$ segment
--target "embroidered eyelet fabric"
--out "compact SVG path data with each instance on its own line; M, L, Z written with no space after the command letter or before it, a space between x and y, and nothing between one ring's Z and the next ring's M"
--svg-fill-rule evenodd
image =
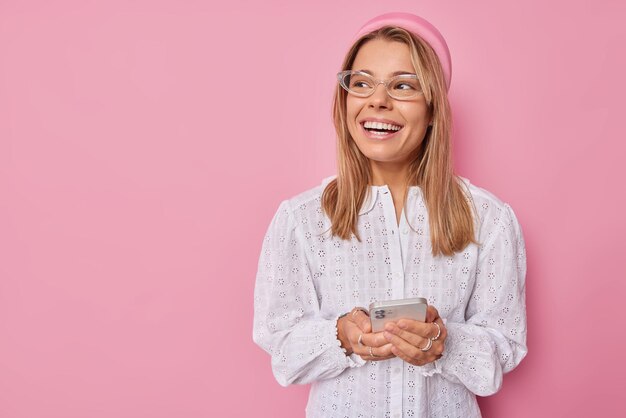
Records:
M324 188L335 176L324 178L320 185L281 202L265 234L259 259L254 296L253 340L271 356L271 368L280 385L312 383L306 410L306 417L481 417L475 395L486 396L500 390L503 375L517 366L527 353L526 340L525 287L526 263L524 242L520 226L511 207L490 193L463 180L478 215L475 220L479 245L472 244L452 256L432 257L427 212L420 188L416 186L410 188L399 226L389 186L371 186L357 218L361 243L353 235L349 241L330 236L330 221L321 208L321 195ZM398 358L380 361L365 361L355 354L347 356L337 339L336 318L356 306L368 307L371 302L422 296L439 311L448 331L443 358L424 366L414 366Z

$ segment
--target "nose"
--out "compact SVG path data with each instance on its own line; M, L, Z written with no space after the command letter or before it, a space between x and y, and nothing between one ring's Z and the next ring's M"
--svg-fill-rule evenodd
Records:
M384 84L381 82L376 86L374 91L369 98L369 106L377 108L391 108L391 98L388 93Z

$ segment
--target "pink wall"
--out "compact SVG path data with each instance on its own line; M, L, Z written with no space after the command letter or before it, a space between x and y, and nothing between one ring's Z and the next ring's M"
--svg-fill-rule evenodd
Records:
M252 292L262 237L280 201L319 183L334 172L334 138L329 115L334 77L350 38L365 20L385 11L412 11L430 19L447 38L453 58L451 97L456 122L455 153L458 172L512 204L524 228L529 260L527 291L530 353L519 369L507 376L501 393L481 401L486 417L618 416L623 407L624 353L626 336L621 325L626 287L624 268L624 152L625 7L623 1L541 0L515 1L315 1L306 6L294 1L228 1L217 7L208 1L0 1L0 416L8 418L211 417L263 416L302 417L307 387L280 388L271 375L269 357L252 343Z

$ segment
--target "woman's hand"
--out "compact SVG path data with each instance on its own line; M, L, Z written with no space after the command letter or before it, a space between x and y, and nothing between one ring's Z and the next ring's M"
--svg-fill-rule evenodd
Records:
M421 366L439 359L442 355L447 332L442 320L439 316L437 311L434 307L429 305L427 311L426 322L404 319L397 320L397 323L389 323L385 324L385 330L383 333L385 340L392 344L391 353L411 364Z
M354 308L350 313L339 319L337 323L338 337L341 342L341 346L346 349L348 355L355 353L365 360L383 360L395 357L392 351L392 344L384 337L383 332L372 333L370 318L362 308Z

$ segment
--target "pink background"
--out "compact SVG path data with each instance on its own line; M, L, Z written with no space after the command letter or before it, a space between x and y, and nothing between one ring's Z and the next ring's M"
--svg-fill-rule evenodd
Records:
M623 1L372 1L225 1L217 5L208 1L0 1L0 416L8 418L87 417L303 417L308 387L280 388L271 375L269 356L252 343L252 294L262 238L280 201L316 185L335 172L335 148L329 108L336 74L351 37L365 20L388 10L420 13L439 28L448 41L453 59L451 98L455 120L455 156L458 172L511 204L523 225L528 251L527 297L530 353L520 367L505 378L502 392L480 401L486 417L620 416L623 412L625 271L624 139L625 7Z

